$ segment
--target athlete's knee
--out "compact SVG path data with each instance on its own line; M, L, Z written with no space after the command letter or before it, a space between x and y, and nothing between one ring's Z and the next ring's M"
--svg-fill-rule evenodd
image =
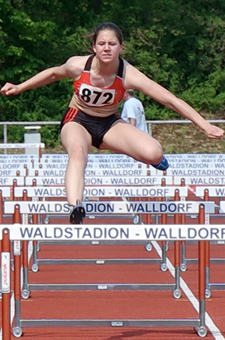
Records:
M74 147L70 150L68 152L68 156L70 161L78 161L87 162L87 153L82 146L76 146Z
M154 149L150 151L151 155L151 159L150 164L158 170L165 171L168 169L169 165L169 164L166 158L163 154L162 146L160 144L156 139L155 141L155 145Z
M149 145L148 149L146 150L148 155L149 161L149 163L157 164L161 162L163 158L163 152L162 147L158 141L156 139L154 145Z

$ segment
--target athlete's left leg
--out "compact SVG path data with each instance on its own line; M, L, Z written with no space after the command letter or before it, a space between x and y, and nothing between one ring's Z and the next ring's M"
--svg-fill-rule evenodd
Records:
M115 152L120 153L126 154L137 160L147 164L151 164L158 169L163 171L168 168L168 163L166 159L163 155L162 147L157 140L152 137L148 134L133 126L131 124L125 123L121 121L117 121L107 132L104 136L103 141L101 145L101 149L108 149Z

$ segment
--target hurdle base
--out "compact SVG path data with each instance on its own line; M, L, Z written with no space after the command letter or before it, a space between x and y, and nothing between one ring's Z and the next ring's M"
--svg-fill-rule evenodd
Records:
M34 320L28 319L24 319L20 321L21 327L116 327L157 327L161 326L166 327L194 327L198 328L200 325L200 319L140 319L134 320L136 319L124 320L118 320L88 319L75 320L65 319L38 319Z
M29 284L28 287L31 290L46 290L50 291L59 290L174 290L175 288L175 284L112 284L102 283L100 284Z

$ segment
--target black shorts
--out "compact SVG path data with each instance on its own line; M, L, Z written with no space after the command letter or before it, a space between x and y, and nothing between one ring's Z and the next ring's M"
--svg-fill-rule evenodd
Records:
M111 127L116 121L121 120L120 116L116 113L107 117L102 118L100 117L95 117L88 115L83 112L79 110L69 108L64 115L62 119L60 127L60 132L62 128L67 122L76 122L82 125L90 134L92 138L92 145L96 147L97 148L99 148L102 143L105 134Z

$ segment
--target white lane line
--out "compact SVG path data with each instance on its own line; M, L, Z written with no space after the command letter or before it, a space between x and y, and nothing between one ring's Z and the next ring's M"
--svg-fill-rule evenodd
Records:
M199 312L199 302L190 289L182 278L180 278L180 286L189 300L192 304L196 311ZM225 340L224 336L222 335L220 331L211 318L207 312L206 313L205 315L206 325L216 340ZM167 267L173 277L175 277L175 269L170 260L167 257ZM161 248L157 242L155 241L150 242L152 243L159 256L162 258L162 252Z

